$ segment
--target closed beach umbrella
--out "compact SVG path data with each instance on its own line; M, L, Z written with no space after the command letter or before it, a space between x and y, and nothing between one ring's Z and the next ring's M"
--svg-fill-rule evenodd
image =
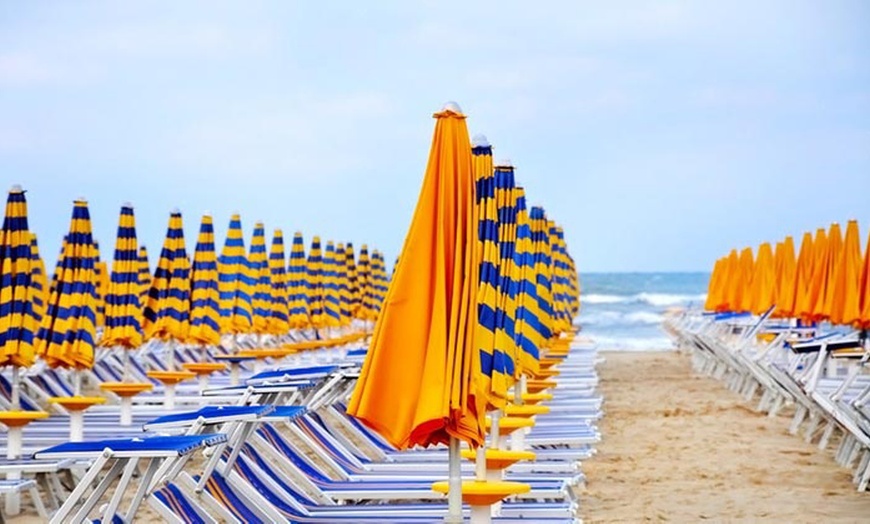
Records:
M357 270L357 278L360 291L360 306L357 313L357 318L364 320L374 320L376 316L374 308L374 302L373 285L371 271L370 259L367 244L362 244L360 251Z
M740 253L737 274L733 288L734 295L732 296L731 301L735 306L734 312L751 312L752 308L751 283L755 264L753 253L751 247L746 247Z
M856 327L866 330L870 327L870 237L868 239L862 264L859 287L860 313L858 321L856 323Z
M355 317L360 305L360 290L357 275L357 271L354 248L352 243L348 242L345 248L346 265L347 271L348 286L350 301L350 313L351 317Z
M547 344L552 336L553 316L549 233L548 235L546 213L542 207L531 207L530 214L535 252L536 293L538 302L539 322L537 329L542 340Z
M341 305L335 246L332 241L328 241L326 245L323 261L322 281L323 293L323 309L324 313L323 324L330 327L337 327L341 325Z
M32 254L32 238L28 228L27 207L25 193L19 186L13 186L8 194L2 229L0 233L0 316L0 366L12 366L17 380L17 367L28 367L34 363L34 337L39 326L39 320L34 309L34 299L38 296L34 281L35 266ZM17 401L17 384L13 384L13 397ZM13 410L20 406L14 405Z
M45 311L46 303L48 299L49 292L45 266L44 262L39 253L37 238L35 234L31 232L31 245L32 275L31 284L33 288L33 311L38 323Z
M269 266L271 291L270 295L271 301L271 313L267 327L269 333L280 336L286 335L290 328L289 323L289 315L288 296L283 233L281 229L274 229L273 236L268 262Z
M272 311L271 298L271 281L266 250L264 226L262 222L257 222L254 228L248 260L249 274L253 282L252 309L252 332L258 334L266 334Z
M310 326L307 287L307 268L303 237L301 232L296 232L292 242L288 268L289 326L294 329L300 329Z
M836 261L832 275L831 290L828 309L830 321L835 324L850 325L855 324L860 319L860 301L859 294L862 263L859 228L856 220L850 220L847 224L846 231L840 254Z
M802 238L801 246L796 264L795 279L795 300L793 312L793 316L798 317L805 320L809 319L812 307L811 286L813 280L815 256L814 245L814 241L811 232L805 232Z
M237 213L231 217L223 249L218 260L219 278L219 304L220 308L222 333L245 333L250 332L252 324L252 297L254 290L254 285L249 276L248 262L245 250L240 217Z
M191 266L186 251L181 213L177 209L170 214L167 232L148 295L144 311L144 327L146 338L156 338L161 340L182 342L187 340L189 331L190 293L190 272Z
M139 277L140 303L143 308L147 298L147 296L151 286L151 275L150 264L148 258L148 254L146 246L142 245L139 248L138 258L139 262Z
M475 447L483 443L484 431L479 360L473 341L477 318L477 246L471 149L464 115L449 107L436 115L437 121L428 165L419 199L402 251L403 260L390 287L383 310L378 320L361 374L350 401L348 412L378 432L397 448L448 442L453 436Z
M339 243L336 247L337 273L337 278L340 302L341 325L346 325L350 323L351 313L351 296L349 276L348 277L350 268L348 262L346 249L344 244Z
M752 278L750 284L750 304L749 311L755 314L759 315L767 312L774 303L775 297L775 273L773 252L769 243L765 242L760 245L752 274Z
M213 220L210 215L203 215L195 248L191 272L190 326L188 340L193 343L204 346L217 346L220 341L220 318L217 259L215 244Z
M499 277L496 307L496 324L493 355L493 372L491 377L490 400L498 407L504 406L508 390L513 384L516 373L518 354L515 341L514 324L515 307L513 287L514 287L513 270L514 240L516 233L514 199L515 182L513 166L508 165L497 165L494 170L495 188L495 198L497 205L498 225Z
M539 370L539 348L543 345L534 326L538 323L538 308L536 292L536 278L533 254L533 245L532 232L526 204L525 191L519 187L516 206L517 210L517 230L514 257L514 263L517 269L517 304L515 330L515 340L519 350L519 364L523 373L528 374L536 374Z
M782 243L778 245L777 254L781 253L779 265L775 276L776 282L776 295L777 315L784 318L788 318L794 316L797 282L797 264L795 254L794 242L792 236L787 236Z
M376 317L380 313L388 290L389 282L387 276L383 254L375 249L372 258L372 276L371 280L372 284L373 303L373 307Z
M106 301L110 280L110 276L106 262L101 259L99 243L94 241L95 263L95 270L97 301L97 309L96 324L98 328L105 326L105 317Z
M140 266L138 245L133 207L128 203L121 207L110 282L106 299L106 324L100 344L107 347L122 347L126 349L136 349L143 343L142 317L143 313L140 297L139 270Z
M50 296L36 339L36 351L50 366L79 370L91 368L93 364L96 332L96 302L95 252L87 203L83 198L74 202L71 224L61 263L57 270L57 286Z
M829 320L833 311L835 298L834 280L839 260L843 250L843 238L839 224L835 223L830 226L827 237L827 241L820 265L819 271L821 271L820 282L820 288L814 308L814 313L813 317L815 321Z
M715 311L719 302L720 290L724 274L724 263L726 259L720 258L715 261L708 285L707 298L706 298L704 307L705 311Z
M311 324L315 327L321 327L325 325L324 310L323 267L323 260L320 236L313 237L306 264L306 292L309 311L309 316Z

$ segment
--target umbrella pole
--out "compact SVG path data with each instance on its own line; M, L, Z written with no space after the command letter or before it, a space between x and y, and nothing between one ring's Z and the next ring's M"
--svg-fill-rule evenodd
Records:
M20 409L20 370L18 366L13 364L12 369L12 379L11 398L12 410L16 411Z
M449 456L448 485L449 483L448 498L448 512L444 520L446 523L455 524L460 524L463 522L462 515L462 490L461 467L461 461L459 440L455 437L450 436L448 452Z
M522 405L523 401L522 396L527 389L527 376L522 374L514 387L514 401L516 405ZM525 451L525 433L523 429L515 431L511 434L511 449L517 451Z
M123 354L123 381L125 382L129 380L130 376L130 354L129 356L130 349L122 348Z

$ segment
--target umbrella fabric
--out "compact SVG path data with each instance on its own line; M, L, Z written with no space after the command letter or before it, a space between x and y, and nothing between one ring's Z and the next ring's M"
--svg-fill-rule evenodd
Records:
M345 248L346 266L347 272L348 288L350 303L350 316L355 317L360 306L360 290L358 282L354 248L352 243L348 242Z
M96 329L96 311L97 307L95 265L95 248L92 236L90 217L87 202L78 199L74 204L69 234L64 245L64 253L56 274L57 285L50 295L36 338L36 351L50 366L77 369L91 368L93 364Z
M787 236L777 249L777 253L781 253L780 257L780 262L775 276L776 280L776 313L779 317L788 318L792 317L794 314L796 290L797 264L795 255L794 242L792 236Z
M752 308L752 304L750 288L755 263L753 253L751 248L747 247L740 252L737 275L733 289L735 295L731 300L735 305L735 312L750 312Z
M143 311L140 299L139 268L140 270L138 243L136 234L134 210L129 204L121 207L110 282L106 299L106 316L101 345L108 347L119 346L129 349L138 348L143 342L142 316Z
M531 225L526 205L525 192L519 187L516 205L517 213L517 222L516 245L514 255L514 263L517 270L517 304L515 330L515 342L519 349L519 363L523 372L527 374L536 374L539 370L539 347L544 346L544 341L539 339L538 332L535 327L538 323L538 308L536 292L536 277L534 261L534 251Z
M316 327L321 327L325 324L323 274L323 261L320 237L316 235L312 240L306 265L306 293L309 311L309 316L311 324Z
M254 289L252 297L252 332L258 334L266 334L268 330L268 325L272 312L272 296L270 272L266 250L264 226L262 222L256 222L254 230L248 260L250 277L253 281Z
M175 210L170 216L167 232L151 285L145 307L143 327L147 339L156 338L163 340L187 341L189 332L190 292L190 272L191 266L186 251L181 213Z
M550 234L554 237L553 244L554 297L554 306L556 310L557 331L561 333L570 330L573 317L572 312L572 296L569 276L571 269L568 259L567 249L565 244L563 229L553 223Z
M801 318L807 321L815 321L816 309L816 305L820 300L823 301L824 289L824 282L826 277L826 273L824 261L826 255L828 240L826 230L822 228L818 228L812 243L812 250L810 254L810 263L811 271L804 300L801 303L801 307L798 312Z
M478 354L472 343L477 320L477 257L476 218L474 214L474 181L471 163L471 149L464 115L449 109L435 115L437 120L429 161L418 202L402 251L403 261L398 269L375 327L370 347L347 412L376 430L398 448L447 442L452 435L476 447L484 441L484 426Z
M360 251L357 270L358 281L360 289L360 298L361 302L357 314L357 318L364 320L374 320L376 316L374 308L374 294L369 253L367 244L362 244Z
M202 217L191 270L191 296L189 341L195 344L206 346L217 346L220 341L220 318L217 257L215 245L213 219L209 214Z
M802 238L801 245L796 264L795 273L794 305L791 312L794 317L806 318L805 312L810 308L810 296L809 291L813 273L814 250L813 245L813 238L811 232L805 232Z
M550 254L551 250L547 225L548 221L543 207L531 207L530 214L535 252L536 293L538 302L539 318L539 325L535 328L546 345L549 341L553 334L553 311Z
M282 229L274 229L273 236L268 262L270 275L270 283L271 313L267 325L267 332L276 335L285 335L289 330L289 314L287 280L285 269L285 253Z
M342 325L346 325L350 322L351 314L351 295L349 277L349 267L346 248L343 244L339 243L336 247L337 275L338 288L340 301L340 313Z
M704 307L705 311L717 311L721 302L721 291L726 277L725 273L727 258L725 257L716 260L714 267L709 280L707 296Z
M775 276L773 252L769 243L765 242L760 245L757 253L757 257L753 268L749 291L750 299L749 311L758 315L765 313L774 303L775 281Z
M474 345L477 349L481 370L480 386L485 392L490 392L494 361L496 316L499 280L498 218L497 205L495 198L495 182L493 174L492 147L481 137L476 137L477 144L472 148L472 162L475 181L475 216L477 231L478 286L476 300L478 304L478 319L474 337ZM499 403L499 399L491 399L488 394L487 402L490 407L498 407L492 402Z
M0 233L0 291L0 365L29 367L34 361L34 337L40 322L34 310L34 300L38 296L34 281L35 266L32 255L32 246L34 241L28 229L27 206L24 190L16 186L11 189L8 194L3 223Z
M856 324L860 317L860 302L859 293L862 264L859 229L857 220L850 220L847 224L845 236L840 253L835 263L830 286L831 292L827 302L828 313L831 322L835 324L848 325Z
M819 293L814 308L813 319L817 321L830 320L833 309L833 303L835 299L834 287L834 283L836 268L843 249L843 240L839 224L833 223L829 229L827 237L827 242L825 246L825 251L822 256L819 270L821 271Z
M293 239L288 268L288 291L289 313L288 321L291 328L298 329L310 326L307 288L306 287L307 278L306 273L307 269L302 232L296 232Z
M140 304L144 307L151 284L152 279L151 276L150 264L148 258L148 254L146 246L140 244L138 256L139 266L138 265L139 277L138 279L140 292Z
M337 264L335 247L332 241L328 241L326 245L323 261L323 270L322 274L323 290L323 310L324 314L323 321L324 325L331 327L336 327L342 325L341 312L341 302L338 278Z
M240 215L234 214L231 218L224 246L218 261L219 277L219 301L221 317L221 333L245 333L250 332L252 324L252 296L254 292L254 283L250 277L249 266L245 250Z
M870 328L870 238L868 238L863 259L860 277L859 289L860 311L859 317L855 326L861 329L866 329Z
M372 301L375 317L379 314L382 308L388 289L388 282L383 254L376 250L373 251L371 272L372 292L373 299Z
M97 300L97 309L96 324L98 328L105 326L105 317L106 301L108 290L110 283L110 276L106 262L101 260L99 243L94 241L95 263L95 272Z
M38 322L42 317L45 311L47 301L49 297L49 291L44 262L39 253L37 238L35 234L31 232L31 256L33 275L31 282L33 289L33 312Z

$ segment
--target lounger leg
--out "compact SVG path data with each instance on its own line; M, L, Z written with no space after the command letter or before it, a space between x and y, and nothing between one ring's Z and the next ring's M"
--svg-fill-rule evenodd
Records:
M127 487L132 479L133 474L137 468L139 460L138 457L130 460L126 467L113 495L103 515L103 522L111 522L119 506Z
M807 413L807 409L803 405L799 405L796 409L792 422L789 428L789 433L793 435L797 435L800 426L806 417Z
M139 479L139 486L134 497L129 506L124 518L124 522L132 522L139 507L147 492L152 479L158 468L159 460L155 459L151 459L150 463L143 477Z
M826 426L822 435L819 442L818 446L820 450L825 450L829 443L831 437L835 429L835 425L831 420Z
M864 455L862 461L863 468L863 472L858 483L858 491L862 492L867 490L868 486L870 483L870 450L865 450Z
M810 416L809 424L805 434L805 442L811 443L815 435L819 422L820 417L817 412L813 412Z
M84 522L89 514L97 504L112 483L121 473L125 465L131 459L120 459L111 467L108 473L98 484L91 495L87 498L80 509L73 517L72 522Z
M769 412L768 413L769 418L775 418L778 414L782 406L784 401L784 397L780 395L776 395Z
M96 459L58 511L53 516L50 522L54 524L69 522L67 518L74 508L76 504L80 501L91 484L111 457L111 453L107 450Z
M42 518L47 519L48 517L48 513L37 488L33 487L28 490L32 501L37 510L38 515Z

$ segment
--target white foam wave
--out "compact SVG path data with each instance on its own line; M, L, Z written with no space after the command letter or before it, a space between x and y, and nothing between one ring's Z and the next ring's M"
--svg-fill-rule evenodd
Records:
M581 303L592 304L642 303L644 303L654 306L661 307L685 304L692 302L703 302L706 298L706 294L696 294L692 295L682 294L648 293L643 292L634 295L582 294L580 298Z
M593 339L597 344L599 349L603 351L611 350L620 351L655 351L670 350L674 349L673 343L669 338L665 337L633 338L635 337L612 337L594 336Z
M616 311L597 311L590 313L582 312L578 320L578 324L582 326L608 326L641 325L657 325L662 323L663 319L662 315L654 312L646 311L639 311L628 313L624 313Z

